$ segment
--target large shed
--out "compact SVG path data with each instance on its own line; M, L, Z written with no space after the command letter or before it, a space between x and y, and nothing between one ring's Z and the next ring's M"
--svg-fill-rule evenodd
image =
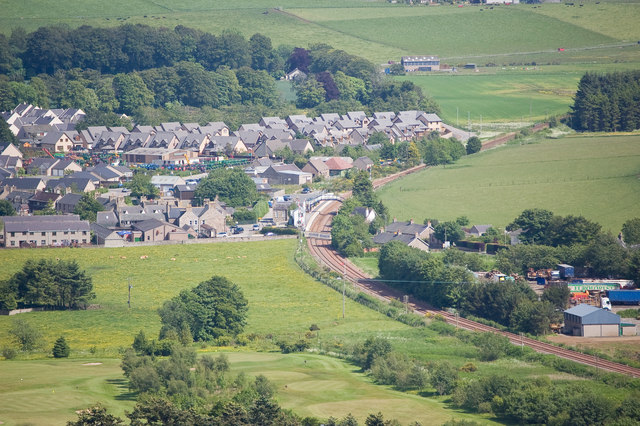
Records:
M576 336L591 337L620 336L620 325L621 321L620 316L604 309L585 304L581 304L564 311L564 332Z

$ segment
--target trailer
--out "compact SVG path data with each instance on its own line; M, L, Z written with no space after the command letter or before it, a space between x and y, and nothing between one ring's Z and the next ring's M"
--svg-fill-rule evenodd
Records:
M570 265L566 264L558 264L557 266L560 273L560 278L564 280L575 277L575 274L574 267Z
M567 285L571 293L577 292L596 291L619 290L621 286L617 283L613 282L586 282L588 283L574 281L567 284Z
M612 304L640 304L640 290L607 290L607 296Z

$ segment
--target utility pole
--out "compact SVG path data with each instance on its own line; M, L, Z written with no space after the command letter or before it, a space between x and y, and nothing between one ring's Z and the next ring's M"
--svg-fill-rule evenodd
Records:
M409 312L409 308L408 304L409 300L409 296L408 295L404 295L403 297L403 301L405 306L405 313L408 314Z
M131 281L131 277L129 277L127 278L128 284L128 307L130 310L131 306L131 292L132 286Z
M345 316L345 307L346 287L346 264L343 260L343 285L342 304L342 317L344 320Z

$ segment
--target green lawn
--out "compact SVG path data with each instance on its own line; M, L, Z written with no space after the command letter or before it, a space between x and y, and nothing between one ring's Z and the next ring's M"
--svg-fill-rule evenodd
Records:
M379 191L382 201L389 207L391 216L404 220L412 218L420 222L426 217L450 220L463 215L468 216L472 224L490 224L504 227L526 208L545 208L561 215L582 215L601 224L603 228L617 234L626 220L638 216L640 211L640 182L638 178L640 171L640 135L627 136L582 136L548 139L529 145L510 145L463 158L454 165L434 167L387 185Z
M381 411L387 419L394 418L406 425L415 420L424 425L438 425L452 418L467 419L494 425L486 416L474 415L450 408L441 397L423 397L396 391L388 387L375 385L369 377L359 372L356 367L342 360L314 354L294 354L284 355L279 353L227 352L233 375L241 371L251 376L263 374L276 386L278 402L285 408L291 409L301 416L333 417L343 417L352 412L362 423L369 413ZM135 396L129 393L119 365L119 360L113 359L92 358L84 359L0 362L0 374L3 378L3 385L0 391L0 421L7 425L28 424L39 425L62 424L76 417L75 411L86 408L99 401L113 414L123 417L125 410L130 412L135 402ZM97 362L101 365L86 365Z
M0 250L0 279L7 279L28 259L50 258L75 259L92 276L97 297L95 302L101 309L81 311L28 313L19 315L44 332L48 348L62 334L79 357L95 346L98 354L115 354L120 347L129 345L137 332L142 328L149 337L156 336L161 325L156 311L163 302L176 295L180 290L191 288L215 274L225 275L240 286L249 301L248 323L245 332L250 333L298 336L306 331L312 323L318 324L326 335L348 335L377 330L399 330L407 327L350 301L347 302L347 318L342 320L341 298L338 293L313 280L298 268L291 257L298 240L282 240L268 242L204 244L108 249L95 248L81 249ZM9 342L8 329L13 317L0 316L0 348ZM131 310L127 309L127 288L129 280L133 284ZM149 259L139 259L146 254Z
M384 386L378 386L372 383L369 377L359 372L356 367L341 360L313 354L291 354L287 355L275 354L231 353L229 356L232 368L244 371L251 375L263 374L276 385L279 401L284 408L290 408L300 415L326 418L330 415L340 418L352 413L362 424L369 413L383 412L385 419L397 418L404 426L416 420L424 425L439 425L453 418L493 423L487 419L450 408L445 402L446 398L436 397L425 398L417 395L398 392Z
M513 67L495 72L483 68L478 74L441 74L397 77L398 79L412 81L437 100L441 108L441 118L452 125L466 127L469 118L475 130L479 130L480 123L501 121L515 122L528 121L540 121L551 115L562 115L568 112L582 72L553 71L551 67ZM489 126L484 126L482 130L490 130Z
M113 414L123 416L125 410L131 410L135 403L134 396L129 394L127 385L122 373L119 359L90 358L86 359L11 361L0 362L0 372L3 382L0 392L0 421L7 425L31 424L36 425L61 425L76 417L75 411L89 407L99 401ZM82 365L91 363L102 363L99 365Z

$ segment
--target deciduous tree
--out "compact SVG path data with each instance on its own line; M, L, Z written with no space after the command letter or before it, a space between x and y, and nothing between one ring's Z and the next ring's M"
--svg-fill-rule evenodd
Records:
M159 312L163 326L179 331L186 322L195 341L208 341L226 335L234 336L242 331L246 322L247 302L238 286L224 277L214 275L212 278L201 283L191 290L184 290L175 298L165 303Z

